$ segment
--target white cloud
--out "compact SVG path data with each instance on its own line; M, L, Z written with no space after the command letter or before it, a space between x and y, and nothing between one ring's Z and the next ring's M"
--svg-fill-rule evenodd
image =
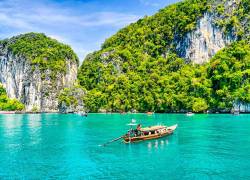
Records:
M6 38L26 32L42 32L51 37L71 46L78 55L81 61L89 53L98 49L104 40L121 28L131 23L136 21L144 15L140 13L140 9L134 13L123 11L116 11L115 7L102 8L94 4L95 8L93 9L88 9L89 6L85 4L85 1L79 1L75 2L65 1L41 0L37 1L31 0L0 0L0 38ZM180 1L181 0L136 0L145 6L144 9L158 9L169 4Z
M72 9L61 9L61 7L56 7L52 5L43 6L45 5L39 5L39 7L34 7L31 9L24 9L26 8L21 6L16 8L16 4L9 3L5 3L1 2L0 5L0 17L1 25L13 26L17 28L24 28L29 29L37 24L56 25L64 24L80 26L85 27L100 26L107 25L114 26L118 26L130 23L136 21L139 17L139 16L131 14L112 12L93 12L88 14L82 15L77 15L72 12Z
M49 36L51 38L56 39L56 40L65 44L71 45L71 46L74 51L78 56L80 61L82 61L86 55L92 52L92 50L90 50L84 49L84 48L81 42L75 42L70 39L68 39L62 36L58 35L49 34L46 36Z
M3 27L3 25L6 26L17 28L22 28L29 29L30 25L26 22L17 18L18 19L14 18L13 18L7 14L1 13L0 14L0 23Z
M69 42L69 40L64 37L60 36L61 35L48 34L46 35L53 39L55 39L60 42L65 43Z
M2 30L0 37L3 38L7 38L11 36L26 32L42 32L59 41L70 45L78 55L81 61L86 54L96 49L96 45L94 41L99 42L105 40L96 40L93 36L93 44L90 38L91 38L88 34L93 35L91 29L96 28L100 29L107 28L118 29L141 18L134 14L130 14L111 11L101 11L96 12L94 11L86 12L78 8L76 13L75 11L75 7L70 7L51 1L40 1L0 0L0 25ZM92 44L89 44L90 40ZM85 32L89 33L85 34Z
M112 12L101 12L97 13L94 13L84 17L82 17L78 20L80 20L80 25L87 26L101 26L106 25L115 26L119 26L131 23L132 22L134 22L140 18L140 17L135 15L127 14Z

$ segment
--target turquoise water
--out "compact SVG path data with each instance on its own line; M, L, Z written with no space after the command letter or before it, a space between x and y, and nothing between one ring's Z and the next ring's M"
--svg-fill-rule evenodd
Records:
M158 114L150 116L142 114L130 114L126 115L112 114L91 114L86 118L75 115L43 114L36 114L32 115L0 115L0 179L159 179L250 179L250 115L242 115L238 116L226 115L195 115L190 117L180 114ZM144 125L152 125L160 123L170 125L178 123L179 126L174 135L155 140L147 141L134 144L124 144L121 142L117 142L105 147L97 146L126 132L127 128L125 124L129 123L131 118L135 118L139 122Z

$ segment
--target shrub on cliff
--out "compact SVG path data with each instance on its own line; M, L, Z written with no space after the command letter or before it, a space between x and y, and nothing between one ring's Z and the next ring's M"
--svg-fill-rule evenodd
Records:
M6 90L4 88L2 84L0 84L0 110L9 111L13 111L17 110L19 111L24 109L25 107L24 105L17 100L15 99L9 99L7 96Z
M61 91L59 95L59 110L61 113L65 113L81 111L85 110L84 107L83 102L83 98L85 94L85 90L80 86L78 85L76 85L70 88L66 88Z

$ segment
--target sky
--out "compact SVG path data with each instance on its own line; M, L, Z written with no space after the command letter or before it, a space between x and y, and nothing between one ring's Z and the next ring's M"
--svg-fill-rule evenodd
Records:
M31 32L36 32L45 33L46 35L71 46L78 56L81 62L87 54L100 49L101 44L109 37L114 34L120 29L139 19L144 17L146 15L152 15L162 8L170 4L177 2L181 0L0 0L0 39L10 38L10 37L24 33Z

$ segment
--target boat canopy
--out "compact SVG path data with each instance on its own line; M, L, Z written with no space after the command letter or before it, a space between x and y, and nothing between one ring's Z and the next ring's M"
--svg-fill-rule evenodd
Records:
M141 131L153 131L165 128L168 128L166 126L162 126L156 125L158 126L153 126L149 127L141 128Z

